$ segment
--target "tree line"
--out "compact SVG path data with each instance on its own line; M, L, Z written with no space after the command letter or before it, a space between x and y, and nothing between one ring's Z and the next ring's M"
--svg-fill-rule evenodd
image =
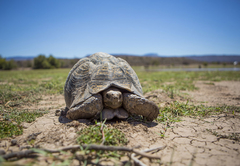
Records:
M14 60L7 61L4 57L3 59L1 55L0 56L0 69L5 70L10 70L14 68L17 68L17 65Z
M0 55L0 70L10 70L16 68L22 68L43 69L48 69L67 68L72 68L74 64L76 64L79 59L78 58L72 59L56 59L53 55L49 55L47 58L44 54L40 54L32 60L20 60L16 61L12 60L7 60ZM208 62L204 62L198 61L184 57L157 57L137 56L116 55L115 56L115 57L119 57L126 60L131 66L145 66L147 69L149 66L170 65L172 66L177 65L183 65L198 64L204 67L208 67ZM224 66L228 63L223 63ZM214 63L213 61L212 64Z
M34 59L33 69L52 69L59 68L60 66L60 61L57 59L52 56L54 55L50 55L47 59L47 57L44 56L46 55L40 55L35 58Z
M57 59L52 55L47 56L49 57L44 56L46 55L40 54L32 60L16 60L18 61L12 60L7 60L0 55L0 70L9 70L19 68L24 68L41 69L49 69L66 68L70 68L80 59Z

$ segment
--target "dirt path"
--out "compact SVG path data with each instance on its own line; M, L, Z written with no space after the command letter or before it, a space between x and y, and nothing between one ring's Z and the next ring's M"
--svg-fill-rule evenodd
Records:
M238 139L240 134L240 123L239 116L221 114L202 119L196 117L194 118L186 117L182 118L182 121L166 125L154 123L146 123L134 121L108 122L107 126L112 126L119 129L124 132L129 141L127 147L132 147L141 146L140 150L167 145L165 149L154 154L160 156L162 165L192 165L196 166L200 165L214 165L218 166L225 165L240 165L240 143ZM70 121L63 117L55 116L55 112L56 108L64 108L64 100L63 96L49 96L39 103L37 107L42 108L49 108L50 112L39 118L34 123L24 123L24 131L23 135L16 137L17 144L12 146L9 139L2 140L0 143L1 148L10 151L18 151L20 147L29 146L30 141L35 146L40 146L46 148L57 148L70 145L74 145L77 137L76 132L90 124L88 120ZM240 82L229 82L225 81L212 84L205 82L197 82L196 85L200 89L193 92L188 92L191 97L193 102L210 105L223 104L239 106L240 90ZM169 97L160 90L145 95L150 98L155 95L158 101L162 104L173 101ZM159 161L151 161L142 157L141 161L148 165L159 165ZM180 97L178 100L182 101L186 100Z

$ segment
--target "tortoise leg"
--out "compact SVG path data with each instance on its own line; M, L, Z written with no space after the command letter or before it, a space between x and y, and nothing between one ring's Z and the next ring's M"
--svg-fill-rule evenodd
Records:
M159 109L157 105L151 101L148 100L142 97L138 96L134 94L128 93L123 93L123 106L129 113L134 114L141 115L147 118L147 120L151 121L158 117L159 112Z
M89 98L81 104L74 107L68 110L66 117L69 119L75 120L78 119L85 119L94 117L97 114L101 112L103 108L102 97L100 94L96 94Z
M125 109L121 108L113 109L104 108L102 112L102 117L103 121L105 119L109 120L114 118L115 117L119 118L120 119L124 119L128 118L129 114L128 113Z

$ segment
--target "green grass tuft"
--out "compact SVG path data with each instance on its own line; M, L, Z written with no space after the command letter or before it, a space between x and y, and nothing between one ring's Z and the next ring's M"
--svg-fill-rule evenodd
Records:
M92 125L87 128L83 129L77 133L80 135L77 139L77 141L80 145L83 144L100 144L104 141L102 139L103 137L101 131L101 126L99 125ZM106 126L103 130L105 135L105 138L104 145L108 145L117 146L125 145L129 142L128 141L125 136L120 130L113 128L106 128Z
M158 122L164 122L162 123L171 122L175 122L180 121L182 116L189 116L200 117L204 117L215 114L226 113L232 114L234 115L237 111L239 114L240 110L240 107L232 106L225 106L227 105L222 106L218 106L212 107L213 106L196 105L188 104L188 102L186 103L181 103L176 101L167 106L166 106L160 109L160 113L157 119Z
M21 135L23 131L23 127L18 123L19 124L15 124L10 121L0 121L0 139L7 137L10 137L14 136Z
M22 111L15 109L13 109L9 111L3 109L3 107L0 107L0 114L2 119L0 122L0 138L10 137L15 136L22 134L23 130L23 128L21 124L21 122L26 122L30 123L34 121L37 117L41 117L42 116L46 113L49 113L46 111L42 111L38 110L34 111L22 110Z

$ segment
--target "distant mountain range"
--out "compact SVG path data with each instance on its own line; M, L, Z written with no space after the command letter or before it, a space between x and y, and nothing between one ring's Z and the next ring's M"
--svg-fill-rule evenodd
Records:
M35 58L37 56L10 56L12 57L7 57L4 59L8 60L12 60L12 59L16 61L29 60L31 60Z
M138 55L120 54L111 54L118 57L124 56L124 57L128 56L133 57L133 56L140 57L150 57L159 58L185 58L197 61L206 62L225 62L230 63L236 61L240 62L240 55L192 55L172 56L159 55L156 53L147 53L149 54L142 55ZM35 58L37 56L14 56L10 57L6 57L6 60L10 60L12 59L16 61L29 60L31 60ZM63 58L57 58L60 59L65 59ZM77 58L73 58L71 59L75 59Z

